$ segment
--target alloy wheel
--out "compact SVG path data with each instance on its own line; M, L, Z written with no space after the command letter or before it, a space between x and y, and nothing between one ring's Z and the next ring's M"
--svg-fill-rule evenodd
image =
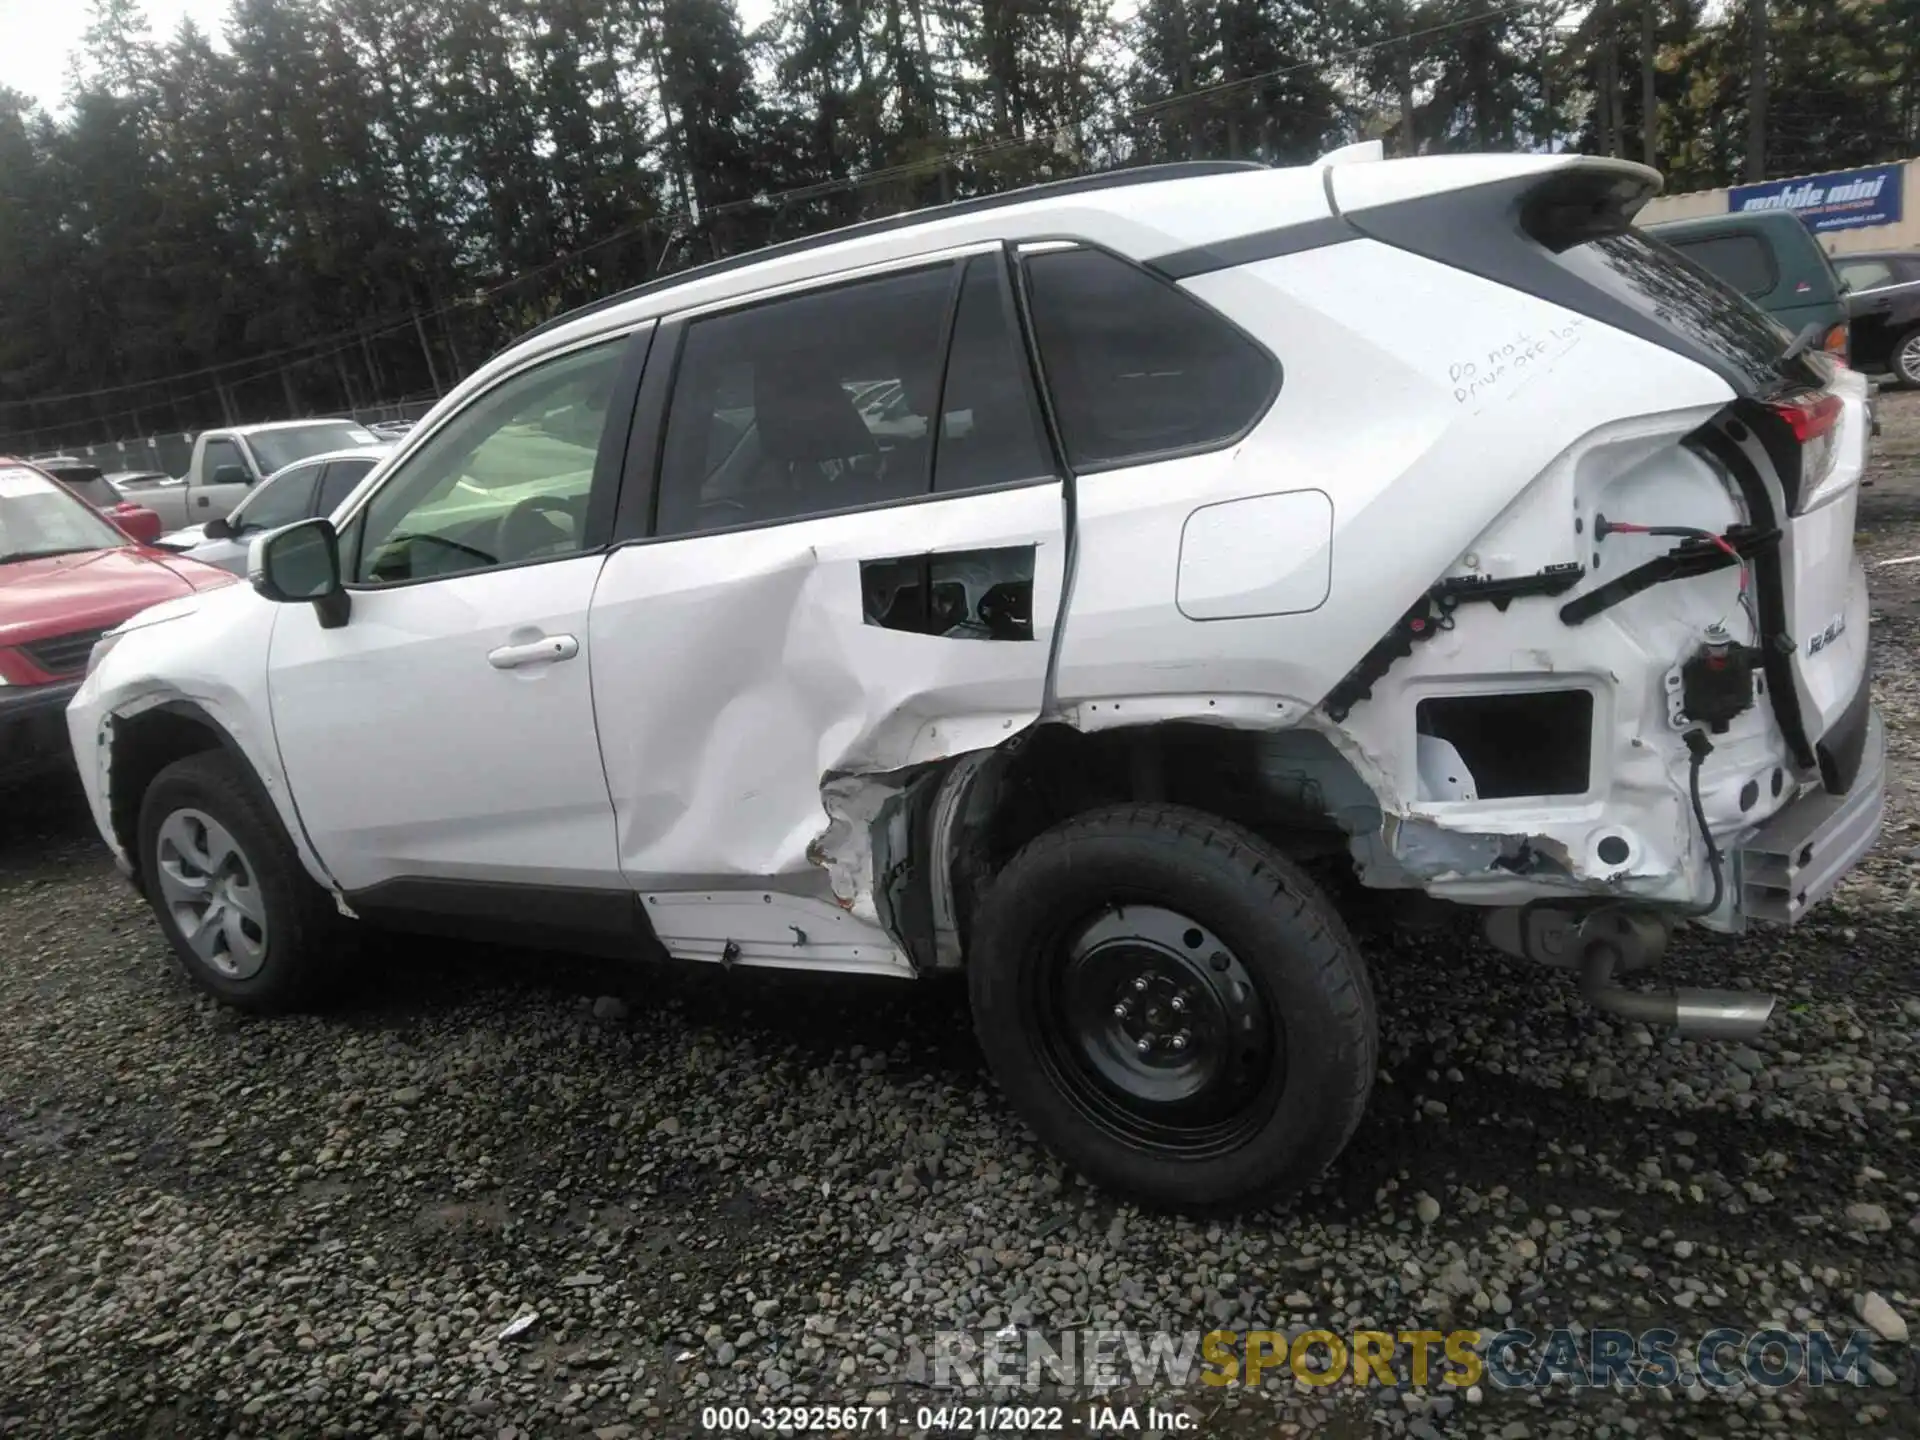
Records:
M1920 386L1920 331L1916 331L1905 340L1895 359L1895 364L1903 379L1910 385Z

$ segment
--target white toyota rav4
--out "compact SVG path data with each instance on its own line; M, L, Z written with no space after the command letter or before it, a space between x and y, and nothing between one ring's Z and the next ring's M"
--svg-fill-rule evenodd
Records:
M1154 1204L1228 1206L1283 1195L1324 1168L1360 1121L1375 1068L1375 1010L1365 962L1312 868L1335 863L1363 887L1479 907L1497 945L1559 969L1600 1009L1718 1036L1751 1034L1772 1005L1764 995L1630 988L1680 922L1724 932L1797 921L1873 843L1883 808L1883 733L1868 696L1868 600L1852 537L1868 434L1865 382L1630 225L1659 176L1635 165L1568 156L1378 159L1344 152L1302 169L1187 164L1092 177L855 227L686 272L556 320L489 362L443 401L335 512L254 541L252 583L153 608L102 640L68 718L97 823L197 985L238 1006L275 1010L314 1000L340 967L339 930L356 920L732 965L919 975L965 967L980 1043L1014 1108L1084 1174Z

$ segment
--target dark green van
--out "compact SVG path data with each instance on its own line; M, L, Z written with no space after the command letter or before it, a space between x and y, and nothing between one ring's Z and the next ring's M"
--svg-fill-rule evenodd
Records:
M1645 225L1644 231L1680 251L1687 258L1741 292L1795 335L1816 322L1821 328L1813 344L1845 359L1848 352L1848 313L1839 276L1816 238L1791 210L1741 212Z

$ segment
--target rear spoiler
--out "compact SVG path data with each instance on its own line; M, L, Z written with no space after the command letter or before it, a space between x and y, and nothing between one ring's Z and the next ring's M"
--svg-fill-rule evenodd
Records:
M1498 216L1524 227L1536 242L1560 251L1598 235L1623 232L1664 183L1658 171L1632 162L1576 155L1547 156L1454 156L1392 161L1357 168L1345 165L1327 175L1328 201L1336 213L1367 230L1367 221L1399 206L1425 202L1431 213L1469 214L1480 227Z
M1443 161L1333 167L1326 171L1328 197L1349 237L1375 240L1535 296L1684 356L1717 374L1738 397L1757 396L1755 377L1712 343L1710 337L1667 322L1651 309L1637 308L1604 281L1620 257L1561 258L1585 243L1632 235L1640 246L1659 245L1633 228L1636 215L1662 187L1659 172L1634 163L1593 157L1546 157L1459 157L1449 171L1404 169Z

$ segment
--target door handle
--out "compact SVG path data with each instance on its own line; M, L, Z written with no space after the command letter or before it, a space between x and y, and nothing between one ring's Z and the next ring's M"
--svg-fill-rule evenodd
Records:
M196 498L196 502L197 506L203 508L209 507L210 503L210 498L204 495Z
M492 650L488 655L489 664L498 669L506 670L536 664L573 659L579 654L579 642L574 636L565 634L544 637L527 643L506 645Z

